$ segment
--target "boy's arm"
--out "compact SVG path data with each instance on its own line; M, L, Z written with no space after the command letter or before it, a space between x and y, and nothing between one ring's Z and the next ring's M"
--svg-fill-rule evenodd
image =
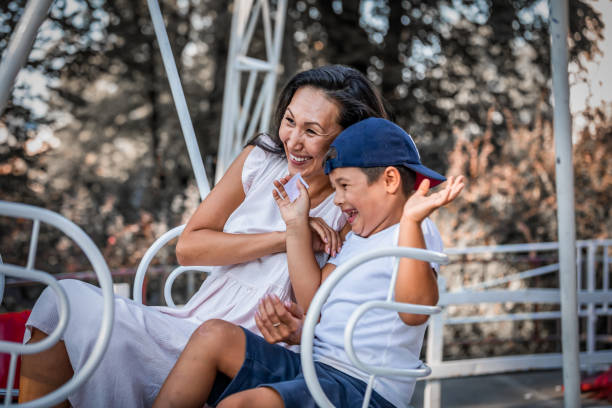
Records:
M399 263L398 275L395 290L395 300L399 302L433 306L438 303L438 288L435 273L431 266L428 262L421 261L409 258L402 258ZM402 217L399 234L398 246L426 249L425 242L421 229L421 224L412 220L408 220ZM419 325L424 323L428 320L428 315L399 313L400 318L408 325Z
M312 246L312 234L309 224L310 199L307 190L300 181L296 185L299 191L299 195L292 203L288 197L283 185L288 181L288 177L274 182L276 189L272 194L278 206L286 226L286 250L289 274L294 293L298 304L306 311L316 291L321 283L321 269L316 260Z
M421 222L438 208L452 202L464 187L463 176L455 178L450 177L444 190L427 196L429 189L429 180L425 179L405 204L404 209L400 223L398 245L415 248L426 249L425 242L421 228ZM402 258L399 263L398 275L395 290L395 300L401 302L432 306L438 302L438 290L436 276L429 263L408 258ZM420 325L427 321L429 315L399 313L400 318L408 325Z
M298 304L302 307L304 311L307 311L310 303L321 283L322 272L316 260L312 246L311 230L308 223L308 219L301 219L287 223L286 248L289 274L294 293Z

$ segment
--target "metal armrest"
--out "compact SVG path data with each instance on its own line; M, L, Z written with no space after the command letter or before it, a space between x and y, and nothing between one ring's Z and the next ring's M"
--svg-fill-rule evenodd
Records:
M11 354L11 358L5 402L5 406L32 407L45 407L54 405L64 400L76 389L87 380L102 358L110 340L114 311L112 279L107 265L102 255L88 235L79 227L59 214L33 206L0 201L0 215L17 218L34 220L27 263L25 267L8 264L0 264L0 275L6 275L35 280L49 285L59 296L59 323L55 330L43 341L25 345L12 342L0 342L0 352ZM39 399L21 405L10 405L11 390L14 380L17 358L17 354L33 354L49 348L59 341L67 325L69 314L68 303L65 293L54 278L47 273L34 269L35 258L40 225L41 221L53 226L61 231L80 247L90 262L97 276L103 295L103 315L99 335L90 355L80 371L61 387Z
M176 227L165 233L152 244L150 248L146 251L141 261L138 266L134 281L133 294L133 300L142 304L142 291L146 272L151 261L160 249L171 240L179 236L185 228L185 224L180 226Z
M143 304L142 295L145 274L152 260L157 254L167 243L181 234L186 225L181 225L165 233L153 243L149 249L145 253L141 261L138 266L134 281L133 294L133 300L139 303ZM164 297L167 305L171 307L177 307L173 301L171 295L172 286L176 278L182 273L190 271L196 271L208 273L210 268L206 266L179 266L173 270L167 279L164 285Z
M321 309L332 290L341 279L352 270L363 263L378 258L391 256L396 258L404 257L441 264L448 264L448 258L445 254L421 249L402 247L376 249L355 257L334 270L317 291L309 307L304 323L301 340L301 363L306 383L317 404L322 407L333 408L333 406L323 391L316 375L313 354L314 329L319 319ZM370 379L364 400L364 407L368 404L375 375L401 375L415 377L427 376L431 370L426 365L416 369L399 369L383 368L367 365L361 362L354 353L352 342L353 331L358 320L367 310L374 308L382 308L411 313L428 314L438 313L441 309L437 306L432 307L395 302L391 300L396 280L398 263L396 261L389 290L389 295L386 301L372 301L364 303L353 312L348 321L345 330L345 349L351 361L355 366L372 375Z

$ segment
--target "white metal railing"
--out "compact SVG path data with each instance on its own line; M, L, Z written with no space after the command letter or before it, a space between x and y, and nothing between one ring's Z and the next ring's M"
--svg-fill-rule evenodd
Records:
M110 341L114 311L112 279L107 265L102 255L88 235L75 224L58 214L44 209L28 205L0 201L0 216L32 220L33 224L28 254L25 267L12 264L0 263L0 276L7 275L41 282L51 287L58 294L59 314L59 322L54 331L45 339L36 343L28 344L0 341L0 353L10 353L11 357L4 406L35 407L45 407L54 405L64 400L78 387L87 380L101 359ZM79 246L92 265L100 284L103 296L103 314L99 334L88 359L79 371L66 383L58 389L36 400L21 405L11 405L12 390L14 382L18 354L34 354L50 348L59 341L67 326L69 315L68 301L62 288L52 276L35 268L36 253L41 222L57 228Z
M357 367L370 375L362 407L368 407L375 377L379 375L418 377L427 376L431 370L423 363L421 367L414 369L404 369L370 366L360 361L353 350L353 336L356 323L363 314L370 309L381 308L408 313L433 315L440 312L440 308L396 302L392 300L397 276L398 265L397 257L406 257L445 265L449 260L445 254L419 249L403 247L394 247L376 249L355 257L335 269L317 291L310 305L305 320L301 340L301 360L304 377L310 392L318 405L327 408L333 408L333 404L329 400L323 391L316 375L313 354L314 329L319 319L321 308L337 283L355 268L365 262L378 258L391 256L396 258L386 301L375 300L362 304L353 312L348 321L344 334L344 347L351 362Z
M447 289L444 280L440 281L440 298L439 305L443 307L442 313L431 317L427 342L427 363L432 367L432 374L426 379L425 396L425 408L441 407L441 379L456 377L539 369L557 369L563 366L562 353L551 353L464 359L443 362L444 326L462 324L528 320L559 320L562 316L561 311L526 312L485 315L451 316L448 306L492 304L507 302L533 304L561 305L561 294L559 288L522 288L514 290L494 287L535 277L559 273L559 263L553 262L547 265L540 266L475 284L456 287ZM587 369L612 363L612 350L596 350L596 325L598 316L612 316L612 291L610 285L610 248L612 240L589 240L576 242L576 253L578 292L578 316L586 319L585 327L586 347L580 355L580 365ZM539 243L483 247L453 248L445 251L451 258L453 265L461 264L459 258L468 256L467 263L478 262L477 257L491 258L495 254L506 254L551 252L554 256L559 248L558 243Z

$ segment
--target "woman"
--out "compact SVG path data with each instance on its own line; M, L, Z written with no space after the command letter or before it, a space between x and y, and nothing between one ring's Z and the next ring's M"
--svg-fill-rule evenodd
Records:
M79 391L68 399L74 407L150 406L164 380L193 331L205 320L217 318L233 322L258 333L254 318L259 299L271 294L283 301L292 299L285 252L285 227L272 196L272 181L285 176L300 173L309 186L311 201L311 227L314 232L313 246L332 255L339 250L340 240L337 233L343 222L341 211L333 204L333 192L323 169L323 162L330 144L343 128L370 116L388 117L383 100L370 82L356 70L342 66L328 66L299 73L290 80L281 93L275 115L275 128L272 135L261 135L245 148L191 218L177 244L177 257L182 265L215 265L214 271L183 309L147 307L116 296L113 333L108 349L97 370ZM72 313L63 340L52 349L36 355L22 356L20 403L39 397L60 386L85 362L95 341L89 327L99 327L101 304L100 289L78 281L60 281L68 295ZM48 288L38 300L27 323L26 341L39 341L57 325L57 315L54 295Z

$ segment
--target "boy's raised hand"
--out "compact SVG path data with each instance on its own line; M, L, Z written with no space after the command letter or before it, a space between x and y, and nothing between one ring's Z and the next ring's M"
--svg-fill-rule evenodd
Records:
M308 221L310 206L310 200L308 192L304 185L299 180L296 184L299 191L299 196L292 203L290 200L284 186L292 176L287 176L279 180L275 180L273 183L277 190L273 190L273 196L280 210L282 218L288 226L293 223L302 221L307 223Z
M404 207L402 218L414 221L420 223L434 211L439 208L453 201L465 186L463 175L456 177L449 177L447 181L444 189L435 193L428 195L430 183L429 179L424 179L420 184L418 188L407 201Z

